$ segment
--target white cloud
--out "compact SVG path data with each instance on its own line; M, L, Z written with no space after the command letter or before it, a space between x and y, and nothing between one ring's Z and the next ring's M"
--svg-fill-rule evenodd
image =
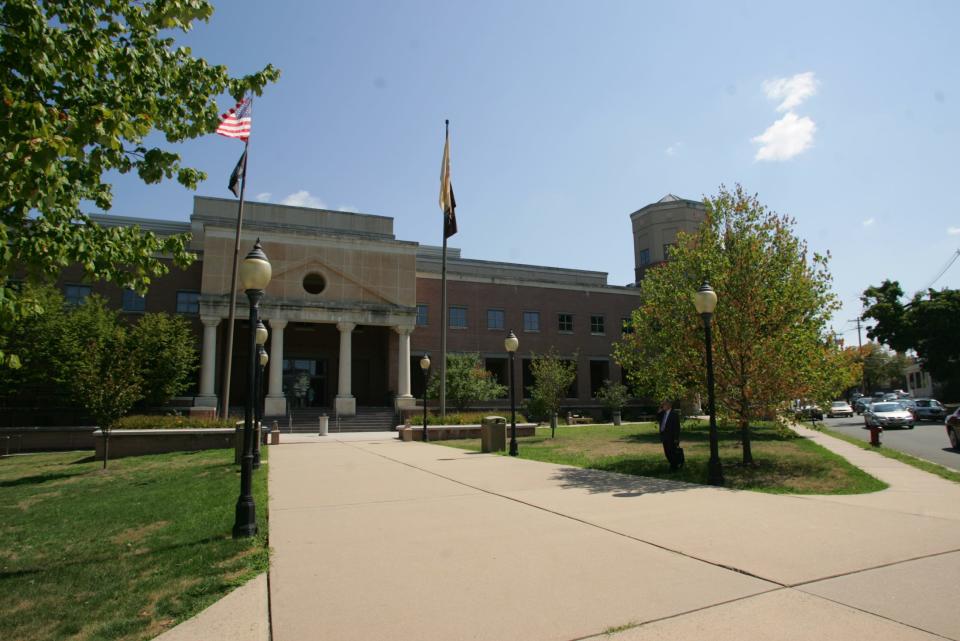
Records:
M946 232L950 235L960 235L960 227L949 227Z
M865 227L869 227L874 225L875 223L875 218L871 217L862 221L862 226Z
M665 150L666 155L671 156L676 156L681 150L683 146L683 142L676 142L667 147Z
M781 101L777 108L778 112L791 111L806 99L816 94L818 82L815 77L814 72L805 72L786 78L779 78L765 81L762 88L768 99Z
M794 112L789 112L775 122L762 134L753 138L753 142L761 145L755 156L755 160L774 161L788 160L803 152L812 146L816 125L813 120L808 117L798 117Z
M286 205L312 208L325 209L326 205L322 200L312 195L307 190L300 190L289 195L281 200L281 204Z
M269 202L272 196L272 192L262 192L256 195L256 200L262 202Z
M355 213L359 213L359 209L358 209L353 205L341 205L337 207L337 211Z

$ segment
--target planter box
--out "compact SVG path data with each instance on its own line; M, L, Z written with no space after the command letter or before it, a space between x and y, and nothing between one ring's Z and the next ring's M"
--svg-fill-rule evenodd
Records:
M181 451L197 451L215 449L235 448L236 431L231 428L194 428L188 429L145 430L112 430L110 434L109 453L110 459L133 456ZM102 460L104 455L104 435L99 429L93 432L96 460Z
M97 428L93 426L78 426L74 427L22 427L0 428L0 454L39 451L89 450L94 448L94 432Z
M472 425L428 426L428 440L433 441L475 438L479 439L481 435L481 425L477 424ZM402 441L423 441L423 429L422 424L418 426L414 425L408 426L398 426L397 430ZM536 423L517 423L517 437L535 435ZM511 426L507 424L507 438L509 438Z

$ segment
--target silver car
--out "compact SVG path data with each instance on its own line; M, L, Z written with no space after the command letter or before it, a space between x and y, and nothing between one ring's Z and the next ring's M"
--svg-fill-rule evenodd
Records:
M830 407L827 411L827 417L831 418L836 417L852 417L854 412L852 407L844 401L833 401Z
M909 429L913 429L915 420L913 416L909 411L905 409L901 403L892 401L890 402L876 402L871 405L868 410L864 413L865 423L867 427L877 426L885 429L892 427L905 427Z

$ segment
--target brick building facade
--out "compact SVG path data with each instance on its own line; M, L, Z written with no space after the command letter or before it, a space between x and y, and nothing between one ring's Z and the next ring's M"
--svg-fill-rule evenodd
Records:
M365 406L413 407L424 389L418 362L423 353L440 354L441 249L395 238L393 218L260 203L246 203L241 252L245 253L259 237L274 271L262 303L262 316L271 333L266 347L270 355L265 398L267 416L281 416L299 408L324 407L345 416ZM528 366L533 356L552 349L577 362L577 378L569 393L569 405L580 408L596 407L595 394L605 379L623 380L623 373L610 354L639 298L636 283L626 286L609 285L606 273L463 258L457 249L447 250L448 352L476 352L499 381L506 382L508 361L502 342L511 329L521 341L516 361L519 395L532 383ZM131 318L145 312L164 311L188 317L196 333L202 360L193 401L198 406L215 406L221 385L237 201L196 196L190 223L107 216L95 217L101 225L137 225L160 234L192 232L191 248L199 258L188 270L176 270L156 281L144 299L106 283L84 283L79 269L66 269L58 283L71 303L97 291ZM637 280L649 267L665 259L678 230L692 231L703 218L703 204L669 196L632 214ZM247 352L246 300L239 294L231 382L231 404L243 403Z

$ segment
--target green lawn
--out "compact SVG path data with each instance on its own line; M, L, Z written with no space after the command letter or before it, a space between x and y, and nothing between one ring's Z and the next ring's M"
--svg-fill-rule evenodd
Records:
M149 639L206 607L237 586L267 569L266 524L266 466L255 472L254 487L260 535L235 542L231 537L235 503L239 492L239 474L230 449L124 458L111 461L106 472L85 452L34 454L0 458L0 638L33 641L56 639Z
M678 471L671 471L664 457L656 426L652 423L627 424L617 427L610 425L558 426L556 438L551 440L549 428L538 428L536 437L518 438L520 457L585 468L705 484L709 454L708 430L706 424L687 422L682 429L681 442L686 458L686 467ZM777 493L820 494L851 494L884 490L887 485L853 466L844 459L806 439L800 438L790 431L777 428L773 423L753 428L752 449L755 467L742 467L739 430L723 428L719 432L719 446L727 487ZM437 442L441 444L477 451L480 447L478 438Z

